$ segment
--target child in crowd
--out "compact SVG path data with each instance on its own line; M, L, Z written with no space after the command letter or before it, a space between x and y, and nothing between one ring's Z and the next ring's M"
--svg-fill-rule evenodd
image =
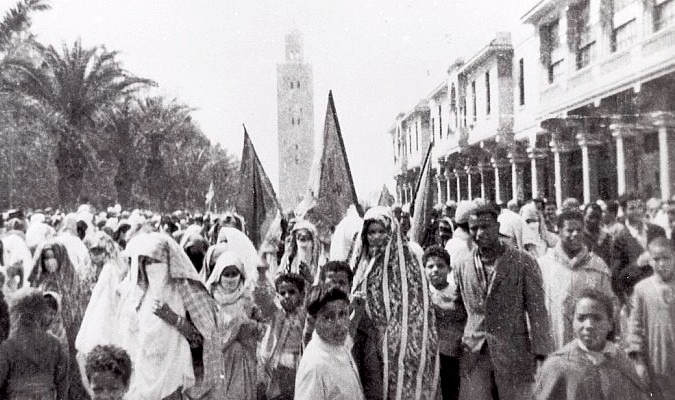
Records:
M563 347L549 355L541 368L534 390L534 398L538 400L589 400L600 399L631 400L648 399L648 392L641 382L630 360L620 348L610 341L613 336L613 319L614 313L612 300L605 294L592 289L586 289L580 293L575 304L573 326L575 338Z
M349 314L350 304L348 294L335 287L329 288L324 285L320 285L312 288L307 299L307 312L316 319L315 331L310 342L306 348L299 365L295 383L295 400L315 400L334 399L365 400L358 372L351 354L353 342L349 334L350 329Z
M98 345L86 356L85 369L86 376L91 386L91 390L93 394L92 400L123 400L129 387L132 368L132 363L130 358L126 351L118 347L110 345Z
M329 261L321 268L318 277L318 285L324 285L327 289L335 287L346 293L350 293L353 279L353 273L348 263L341 261ZM307 345L311 339L314 329L315 320L308 314L303 334L303 346Z
M267 323L268 327L259 347L259 383L259 398L276 399L293 399L295 376L302 352L302 336L306 313L301 307L305 291L305 280L301 275L292 273L283 273L276 278L275 287L277 302L265 276L264 268L259 268L259 278L256 282L253 295L256 304L259 308L263 321Z
M68 355L56 338L46 332L49 322L47 302L41 290L30 288L17 290L10 298L10 310L11 326L9 338L0 344L0 398L7 399L46 399L67 400L69 384L68 379Z
M675 399L675 383L672 379L675 375L675 250L671 247L669 239L662 237L658 237L647 244L651 262L655 274L637 283L631 301L631 312L629 317L627 342L629 354L634 361L639 374L643 381L655 392L659 392L664 399Z
M459 358L461 354L461 343L466 317L466 312L461 304L455 296L456 285L450 268L451 262L449 254L440 245L434 245L427 248L423 256L423 261L432 301L434 305L436 316L436 324L439 340L441 387L443 400L457 399L459 395L460 376L459 371Z

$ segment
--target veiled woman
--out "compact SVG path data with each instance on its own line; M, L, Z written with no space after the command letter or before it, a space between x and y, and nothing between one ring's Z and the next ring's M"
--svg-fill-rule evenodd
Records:
M226 251L218 257L216 264L206 284L209 291L215 298L218 309L218 335L225 379L221 383L216 392L217 399L256 400L256 348L259 335L258 331L257 314L250 290L247 284L247 278L244 266L237 254L231 251Z
M306 279L308 283L313 283L318 274L321 252L321 245L316 228L311 222L304 220L297 220L294 224L291 231L288 245L282 258L277 274L288 273L293 273L301 275Z
M49 240L36 248L33 268L29 278L31 286L39 288L46 292L52 291L61 296L61 313L69 350L69 372L70 378L69 399L88 399L89 397L83 386L76 360L75 342L82 320L85 308L88 304L90 292L87 286L80 279L72 264L65 245L57 240Z
M187 228L180 241L180 245L183 249L190 259L197 272L199 272L203 266L203 261L209 246L208 241L202 237L200 233L196 231L199 227L194 225Z
M121 285L122 295L119 320L121 344L128 352L134 365L134 369L127 398L140 400L183 399L185 394L192 399L212 399L212 391L221 375L220 356L217 349L215 305L186 254L172 238L162 233L139 233L130 240L126 250L132 261L129 273Z
M119 310L120 298L119 285L128 270L128 264L121 255L119 247L108 234L98 231L87 242L91 254L92 262L97 272L97 278L75 342L75 346L78 353L78 359L81 369L84 365L84 356L88 353L97 345L117 344L119 335L117 328L117 318Z
M390 210L384 207L373 207L365 214L363 228L356 238L350 259L350 264L355 273L352 292L366 292L366 314L362 320L355 338L354 353L364 387L365 396L369 399L411 400L434 399L441 395L438 389L439 359L438 354L438 341L433 310L423 269L402 238L398 224Z

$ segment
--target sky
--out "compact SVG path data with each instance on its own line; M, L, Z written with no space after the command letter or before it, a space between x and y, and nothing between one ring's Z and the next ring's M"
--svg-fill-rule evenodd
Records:
M245 124L266 171L277 189L277 142L276 65L284 60L284 35L297 29L303 33L305 60L313 65L315 134L322 135L329 90L332 90L357 193L361 201L376 198L384 183L393 191L393 150L388 132L398 113L409 110L444 80L448 66L459 57L469 58L490 41L498 31L512 31L518 27L520 17L537 1L529 0L449 0L443 1L353 0L331 1L307 0L160 0L50 0L51 10L34 14L32 31L42 43L58 46L72 43L79 38L85 46L103 45L109 50L116 50L125 68L134 74L155 80L159 86L150 93L175 98L195 109L193 118L212 142L220 144L240 158ZM15 0L0 0L1 13L14 4Z

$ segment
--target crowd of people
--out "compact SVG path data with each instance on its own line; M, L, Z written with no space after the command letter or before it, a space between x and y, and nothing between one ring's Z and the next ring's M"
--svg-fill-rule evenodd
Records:
M245 221L233 211L223 214L176 212L168 216L141 210L125 211L118 205L98 213L88 204L69 214L49 209L4 212L0 254L0 399L118 399L136 400L211 399L390 399L675 399L675 199L664 202L629 195L619 200L582 205L575 199L566 199L560 208L540 198L521 204L513 200L502 206L480 199L450 202L435 209L423 244L408 238L413 221L407 207L371 207L361 216L352 208L326 239L310 221L287 216L257 249L249 239Z

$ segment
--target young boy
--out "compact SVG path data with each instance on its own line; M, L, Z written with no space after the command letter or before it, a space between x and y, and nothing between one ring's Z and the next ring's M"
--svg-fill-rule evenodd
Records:
M458 399L460 379L459 372L459 357L461 353L461 341L466 317L466 313L463 307L453 294L456 288L450 266L450 256L441 245L434 245L427 248L423 256L423 261L432 301L434 305L436 314L436 323L439 341L441 387L443 400Z
M92 400L122 400L128 389L132 370L132 364L129 355L122 349L118 347L110 345L98 345L86 356L85 370L87 378L90 384L93 395Z
M320 285L312 288L307 300L307 312L315 318L315 331L310 342L306 348L299 365L295 383L295 400L326 400L330 399L339 400L365 400L358 372L351 354L352 340L349 336L349 310L350 302L347 294L336 287L329 288L324 285Z
M318 280L318 285L324 285L327 289L335 287L341 290L345 293L350 293L353 279L353 273L348 263L341 261L328 261L320 270ZM311 339L313 334L315 321L310 315L308 315L305 324L303 335L303 347L307 345Z
M262 320L269 325L259 347L261 385L258 392L264 392L264 397L271 399L293 399L295 374L302 352L302 337L306 314L301 306L305 291L305 279L298 274L288 273L279 275L275 281L276 296L279 301L275 303L274 294L266 280L265 274L261 273L253 292L254 301L260 309Z
M649 242L647 247L650 255L650 263L656 274L641 281L635 286L633 295L631 299L631 308L628 325L628 353L635 362L638 373L645 383L649 385L653 391L660 391L663 399L670 399L675 398L675 383L673 379L675 373L675 253L668 239L664 237L658 237Z

